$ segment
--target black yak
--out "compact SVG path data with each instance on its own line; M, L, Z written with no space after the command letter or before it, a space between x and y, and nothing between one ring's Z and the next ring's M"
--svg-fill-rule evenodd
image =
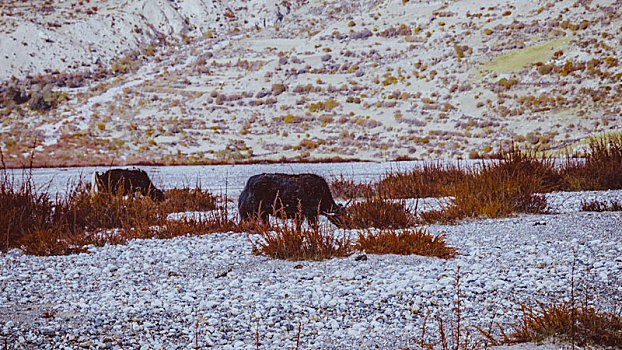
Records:
M133 195L137 192L144 196L148 196L155 201L162 201L164 198L163 192L155 187L144 170L135 168L129 169L110 169L101 174L96 171L93 173L92 188L92 192L113 193L120 193L126 195Z
M283 212L287 218L296 218L298 214L300 219L306 218L310 225L317 225L318 215L325 215L334 224L339 227L345 227L344 214L344 206L336 204L332 197L328 184L322 177L314 174L302 174L294 175L274 173L275 174L261 174L250 177L239 198L238 207L241 221L257 216L266 223L271 214Z

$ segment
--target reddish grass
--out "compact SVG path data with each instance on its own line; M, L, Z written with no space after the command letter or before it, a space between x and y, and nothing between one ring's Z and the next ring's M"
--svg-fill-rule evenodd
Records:
M346 226L352 228L367 228L371 227L380 228L392 228L394 229L412 227L415 223L415 219L403 202L395 202L377 197L366 198L364 201L354 203L346 208Z
M237 223L225 218L217 211L216 213L210 213L208 217L194 218L186 218L175 220L168 220L153 237L156 238L172 238L180 236L193 236L218 232L231 232L229 231L240 232Z
M79 233L74 233L65 230L59 226L51 226L45 225L30 228L28 231L22 232L19 238L18 243L23 252L27 254L43 256L58 255L64 255L77 253L85 251L84 236Z
M408 172L387 173L378 183L362 185L343 179L334 182L334 188L341 194L347 194L353 197L364 189L364 193L373 192L368 197L377 196L383 198L413 198L447 196L454 196L452 202L442 209L419 214L421 222L434 222L451 223L466 217L482 217L497 218L519 212L534 213L545 211L547 207L545 197L541 194L557 190L597 190L622 188L622 135L608 135L590 139L589 150L583 155L584 159L567 158L565 163L556 164L551 158L537 158L534 152L519 152L515 150L499 153L499 160L481 163L478 167L471 168L433 163L426 164L422 169L415 169ZM378 216L371 211L361 211L360 227L373 226L367 222Z
M148 197L128 198L121 193L112 194L108 193L100 193L96 195L91 194L81 183L77 187L71 190L65 199L58 200L55 206L59 211L63 213L66 221L73 227L86 229L87 231L117 228L129 228L139 223L144 221L156 224L165 219L165 211Z
M53 215L53 206L47 193L38 193L29 177L25 174L18 187L16 179L9 178L4 172L0 181L0 247L3 251L17 246L26 229L44 228L46 223L50 221Z
M547 192L551 187L555 174L553 166L549 161L541 160L535 160L530 156L515 152L507 154L504 159L490 163L482 163L479 167L467 170L462 180L455 184L453 190L453 199L445 208L420 214L420 219L424 222L454 222L465 217L479 217L496 218L506 216L516 212L535 213L545 211L547 207L546 198L538 192Z
M466 177L465 171L457 165L438 163L425 163L422 168L418 168L405 172L389 172L385 174L375 186L377 193L384 198L393 198L397 199L410 198L439 197L451 195L453 187Z
M206 211L218 209L218 197L213 195L207 190L202 189L200 186L193 188L186 187L178 189L176 188L164 191L165 201L163 204L166 211L171 212L196 211Z
M355 249L373 254L392 254L409 255L413 254L425 256L431 256L445 259L449 259L455 257L457 249L449 246L446 243L443 235L433 236L426 229L420 228L411 228L400 230L366 230L359 233L358 241L355 245Z
M257 224L261 238L253 242L253 252L256 254L262 254L276 259L293 260L322 260L337 257L344 257L352 254L351 242L349 236L345 235L339 238L334 236L333 232L329 231L326 225L313 225L310 227L306 227L300 224L301 220L294 220L288 221L285 217L284 213L276 214L280 219L275 226L270 227Z
M516 343L540 341L547 338L558 337L569 341L576 342L578 346L597 345L618 348L622 347L622 308L612 313L602 312L586 304L574 305L570 302L566 303L553 303L546 305L537 301L538 309L520 303L523 315L519 325L515 327L514 333L510 335L509 341Z
M542 177L535 173L522 170L519 165L512 159L493 164L483 164L477 172L473 171L460 183L456 187L452 204L463 216L472 217L480 216L494 218L505 216L517 212L535 213L544 211L547 206L545 196L536 194L543 188Z
M589 144L589 150L582 155L584 159L568 160L567 164L561 171L563 179L563 189L576 191L591 190L622 189L622 135L616 134L611 135L606 135L591 138Z
M56 255L69 254L84 250L87 245L122 244L130 239L141 238L170 238L182 235L240 230L237 223L229 220L226 205L217 206L217 198L207 191L199 189L178 189L167 191L168 199L161 203L153 202L149 197L131 198L124 197L121 193L112 194L108 193L91 194L85 184L80 182L67 190L67 195L51 200L46 193L40 193L35 189L31 178L26 176L20 181L3 176L0 180L0 249L5 250L11 248L19 248L28 254L39 255ZM166 220L169 213L184 210L212 210L204 216L187 218L177 221Z
M593 346L613 348L622 348L622 308L615 304L612 312L604 312L593 306L598 304L593 295L589 293L590 288L585 288L583 296L578 304L575 294L575 270L577 258L576 253L573 261L570 285L570 296L569 301L545 303L535 299L536 308L525 303L519 303L522 313L517 325L512 325L513 333L508 335L500 325L497 325L503 339L500 340L491 335L491 331L479 331L495 345L531 342L538 342L550 338L557 338L570 342L573 349L576 345L589 348Z
M581 205L581 210L584 211L602 212L605 211L622 211L622 204L618 201L614 200L610 201L598 201L596 200L587 202L589 201L582 200Z
M615 306L613 312L602 312L592 305L597 304L586 288L584 297L580 304L576 303L574 278L576 258L572 268L570 300L566 302L543 303L535 300L536 308L523 303L519 304L522 314L517 325L512 325L513 331L509 335L499 324L500 338L492 334L493 325L491 322L488 331L476 326L465 326L462 317L462 301L459 266L457 271L453 306L450 313L436 319L439 325L438 333L433 335L436 341L430 342L426 336L427 331L428 315L424 318L421 328L420 336L415 340L419 348L431 350L436 349L450 350L475 349L483 349L493 346L530 342L539 342L551 338L557 338L570 342L573 349L576 345L589 348L593 347L618 348L622 347L622 308Z
M332 195L336 198L340 198L351 199L355 198L368 197L372 196L374 192L374 188L371 184L363 183L358 183L352 180L347 180L342 175L337 179L332 180L329 184L331 191Z
M458 207L451 205L447 205L442 208L437 210L431 210L422 212L418 214L418 223L425 224L439 223L440 224L454 224L465 217Z

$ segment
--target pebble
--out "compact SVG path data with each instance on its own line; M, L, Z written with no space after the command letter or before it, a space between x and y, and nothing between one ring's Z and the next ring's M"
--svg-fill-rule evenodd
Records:
M458 257L449 260L427 257L365 254L366 260L355 261L361 253L348 258L298 262L275 260L253 254L248 234L221 233L164 240L134 240L125 245L94 247L88 253L53 257L33 257L14 249L0 255L0 324L0 338L20 347L35 343L37 348L152 348L185 349L194 347L255 348L258 319L261 348L294 348L299 324L301 348L387 348L407 347L420 334L423 321L427 316L427 336L438 334L436 317L451 317L458 296L456 291L457 271L460 266L460 297L463 323L486 328L492 322L510 322L520 314L519 302L549 301L552 295L564 298L570 295L572 270L574 265L576 286L588 280L602 310L612 310L614 303L622 303L622 212L592 213L578 212L574 206L583 193L553 193L564 200L552 200L554 214L529 215L493 220L473 220L454 225L434 225L427 227L432 234L444 234L449 245L458 247ZM42 318L43 311L57 308L54 317ZM226 275L218 277L222 271L229 271Z

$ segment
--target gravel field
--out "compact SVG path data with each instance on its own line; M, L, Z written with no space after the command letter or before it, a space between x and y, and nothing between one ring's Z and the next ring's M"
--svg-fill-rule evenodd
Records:
M251 254L253 235L224 233L164 240L135 240L126 245L91 248L89 253L55 257L26 256L15 250L0 255L0 340L6 340L9 349L109 348L114 349L181 349L214 347L221 349L254 349L258 318L261 349L295 348L300 323L300 349L380 349L414 346L412 340L419 336L425 315L429 314L427 335L436 334L438 316L451 320L458 266L464 323L487 328L491 321L509 327L520 313L517 302L532 304L536 301L562 300L569 298L573 261L576 261L576 286L581 296L587 282L587 291L601 309L611 310L613 304L622 302L622 212L597 213L577 212L581 198L622 199L622 191L548 194L551 215L523 215L505 219L468 221L457 225L433 225L428 228L434 234L445 234L448 242L459 249L459 256L449 260L417 256L369 255L367 260L356 261L357 253L350 257L319 262L279 261Z

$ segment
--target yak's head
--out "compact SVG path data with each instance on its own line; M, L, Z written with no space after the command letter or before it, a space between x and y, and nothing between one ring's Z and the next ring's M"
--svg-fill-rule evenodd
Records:
M350 221L346 210L348 205L350 204L351 200L344 205L340 204L336 204L336 206L331 207L331 212L326 212L324 213L330 222L336 226L340 228L350 228Z
M152 187L150 186L148 193L149 195L152 199L153 200L157 202L160 202L164 200L164 192L154 187Z

